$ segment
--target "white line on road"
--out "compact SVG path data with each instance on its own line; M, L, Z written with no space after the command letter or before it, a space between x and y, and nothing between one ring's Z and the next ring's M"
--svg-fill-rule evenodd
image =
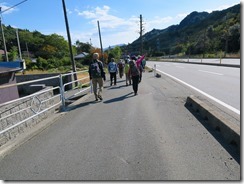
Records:
M178 68L184 68L186 67L179 66L175 66Z
M240 114L240 110L237 109L221 101L206 93L187 83L171 75L157 69L156 70L170 77L179 82L180 82L185 85L193 89L202 94L218 103L234 112L238 114L239 116Z
M198 71L212 74L218 75L222 75L224 74L212 72L209 71L199 70Z

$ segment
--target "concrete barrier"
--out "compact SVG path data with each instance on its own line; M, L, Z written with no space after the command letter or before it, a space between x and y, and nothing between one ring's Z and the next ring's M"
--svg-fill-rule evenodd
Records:
M221 134L227 142L228 144L232 144L237 146L238 150L240 150L240 126L239 126L225 117L220 113L216 110L215 110L205 103L196 97L192 95L188 97L187 96L186 105L192 109L196 112L200 114L200 115L204 120L207 123L214 129L220 132Z

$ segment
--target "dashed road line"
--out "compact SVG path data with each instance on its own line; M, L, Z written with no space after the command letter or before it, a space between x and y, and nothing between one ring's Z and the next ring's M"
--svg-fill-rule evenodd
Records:
M224 74L213 72L201 70L198 70L198 71L212 74L217 75L224 75Z

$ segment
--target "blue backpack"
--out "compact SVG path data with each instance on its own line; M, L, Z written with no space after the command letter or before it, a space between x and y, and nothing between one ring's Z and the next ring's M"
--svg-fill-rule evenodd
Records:
M109 72L111 73L115 73L117 69L117 67L115 63L111 63L110 65L109 63Z

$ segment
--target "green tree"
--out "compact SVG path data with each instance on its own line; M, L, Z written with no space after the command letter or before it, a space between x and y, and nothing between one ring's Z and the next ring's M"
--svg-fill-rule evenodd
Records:
M237 23L235 24L229 28L229 45L228 49L229 47L228 51L231 52L238 52L240 49L240 25L241 24Z
M12 61L13 61L17 60L18 56L18 50L16 46L13 46L10 51L10 54L7 56L9 56L9 60Z
M85 52L90 53L90 51L92 47L89 43L83 43L78 40L77 39L75 46L76 44L76 49L78 54L82 52Z
M116 60L120 59L121 57L122 52L120 47L118 46L116 46L116 47L110 50L109 54L112 54Z
M40 57L38 57L37 60L37 66L39 69L46 70L48 68L48 64L47 60Z

